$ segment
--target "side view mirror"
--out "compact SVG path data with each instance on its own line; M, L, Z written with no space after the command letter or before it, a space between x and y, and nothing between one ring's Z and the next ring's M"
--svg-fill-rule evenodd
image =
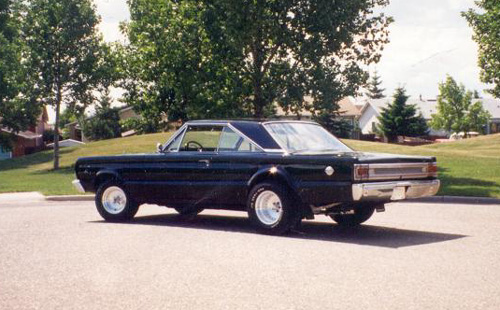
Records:
M161 153L163 151L162 148L162 144L161 143L157 143L156 145L156 149L158 153Z

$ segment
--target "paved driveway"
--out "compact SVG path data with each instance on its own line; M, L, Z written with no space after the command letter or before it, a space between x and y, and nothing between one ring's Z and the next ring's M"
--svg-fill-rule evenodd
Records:
M281 237L265 236L254 233L243 213L232 212L206 211L193 220L181 220L172 210L153 206L143 206L134 221L127 224L113 224L102 222L91 202L46 202L32 197L0 200L0 309L217 309L500 309L500 205L469 205L402 203L387 205L385 213L377 214L361 228L341 230L324 216L305 222L300 232Z

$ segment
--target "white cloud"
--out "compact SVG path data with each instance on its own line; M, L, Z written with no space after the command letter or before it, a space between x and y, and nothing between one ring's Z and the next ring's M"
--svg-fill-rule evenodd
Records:
M120 22L128 20L130 17L128 6L125 0L94 0L96 5L98 14L101 16L102 20L100 27L100 29L103 34L106 41L111 42L125 39L119 30L119 26Z
M477 65L477 46L472 39L472 31L460 13L475 5L473 0L422 1L393 0L385 10L387 14L394 17L395 21L390 27L390 36L391 42L386 46L380 63L374 66L379 72L383 81L383 85L386 89L386 95L390 95L397 86L404 85L410 95L417 96L422 95L427 98L437 97L438 91L438 83L445 80L447 73L463 84L469 89L476 89L481 91L488 86L479 81L479 69Z

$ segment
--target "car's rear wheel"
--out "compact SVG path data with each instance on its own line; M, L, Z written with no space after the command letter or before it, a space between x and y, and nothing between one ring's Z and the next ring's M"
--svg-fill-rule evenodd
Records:
M99 186L95 198L96 207L99 213L106 221L119 222L128 221L134 217L138 210L139 206L128 194L121 184L115 181L108 181Z
M267 182L256 185L250 192L247 205L249 217L253 225L261 232L269 234L283 234L289 230L300 222L300 213L298 208L291 196L287 187L278 183Z
M374 214L375 206L367 205L362 205L354 207L353 213L347 214L335 214L330 216L336 223L342 226L349 227L357 226L366 221Z

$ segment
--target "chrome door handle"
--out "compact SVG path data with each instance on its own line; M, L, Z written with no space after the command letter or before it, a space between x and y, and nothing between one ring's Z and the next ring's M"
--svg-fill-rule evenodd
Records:
M204 163L207 167L210 165L210 160L201 160L197 161L200 163Z

